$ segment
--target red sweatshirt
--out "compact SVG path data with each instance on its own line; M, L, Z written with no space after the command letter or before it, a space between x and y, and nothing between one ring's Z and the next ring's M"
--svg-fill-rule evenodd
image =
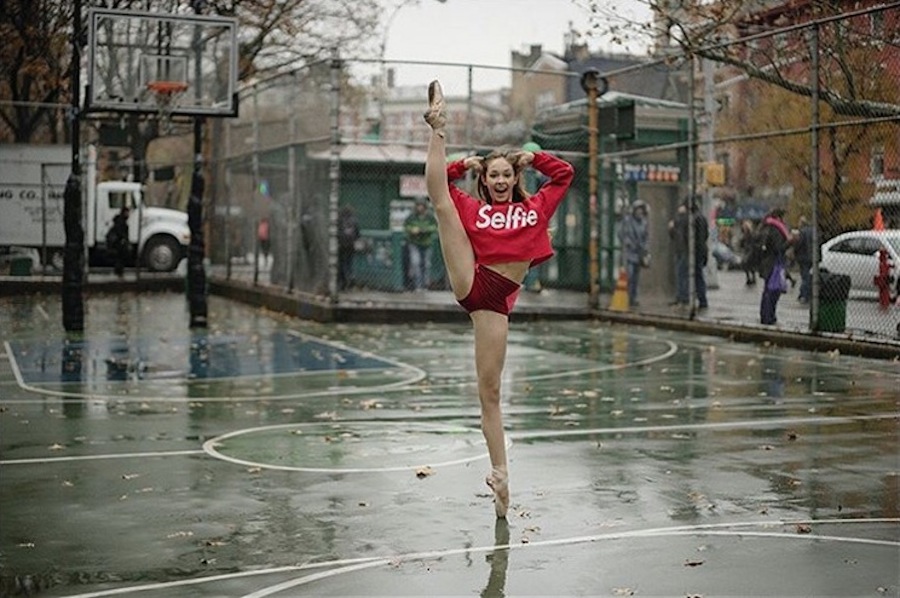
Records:
M574 169L570 164L545 152L535 152L532 167L550 178L536 194L521 203L507 202L493 205L469 195L452 184L448 185L450 194L473 248L476 263L487 265L529 260L533 266L545 261L554 255L548 232L549 222L557 207L564 197L574 177ZM453 181L462 178L467 170L462 159L451 163L447 167L448 180Z

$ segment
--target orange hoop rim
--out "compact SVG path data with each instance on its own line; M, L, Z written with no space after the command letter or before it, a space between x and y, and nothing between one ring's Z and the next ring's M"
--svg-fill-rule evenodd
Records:
M147 88L154 93L161 96L170 96L174 94L183 92L188 89L188 84L181 81L151 81L146 84Z

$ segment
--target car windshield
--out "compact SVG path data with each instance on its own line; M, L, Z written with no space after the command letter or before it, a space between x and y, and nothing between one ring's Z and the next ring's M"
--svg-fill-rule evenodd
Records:
M892 236L890 237L884 237L884 241L888 243L899 256L900 254L900 236Z

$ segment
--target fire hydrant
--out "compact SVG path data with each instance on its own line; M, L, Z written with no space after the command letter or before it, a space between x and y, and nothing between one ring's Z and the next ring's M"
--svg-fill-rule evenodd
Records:
M879 268L877 276L874 277L874 283L878 290L879 300L879 304L882 309L887 309L890 305L892 301L891 294L891 288L892 278L890 274L892 264L887 250L883 248L879 250Z

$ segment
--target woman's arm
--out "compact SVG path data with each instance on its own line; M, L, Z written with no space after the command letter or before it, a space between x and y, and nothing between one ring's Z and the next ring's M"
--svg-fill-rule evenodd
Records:
M545 215L549 218L554 212L564 197L574 178L574 168L567 162L545 152L534 152L530 165L549 178L536 195L540 197L541 203L544 207Z

